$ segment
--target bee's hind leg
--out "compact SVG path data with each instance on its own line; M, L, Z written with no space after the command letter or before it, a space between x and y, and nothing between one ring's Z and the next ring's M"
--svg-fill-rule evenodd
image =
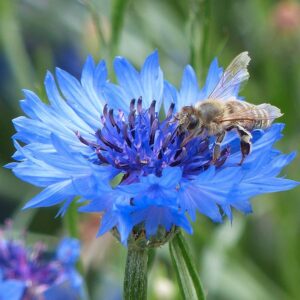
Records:
M214 163L219 159L221 152L221 144L225 136L226 131L225 133L225 131L221 133L216 136L216 140L213 150L213 163Z
M252 137L251 133L241 126L237 125L236 128L240 137L240 142L242 157L240 162L239 165L243 165L242 164L247 156L248 156L251 150L251 141Z

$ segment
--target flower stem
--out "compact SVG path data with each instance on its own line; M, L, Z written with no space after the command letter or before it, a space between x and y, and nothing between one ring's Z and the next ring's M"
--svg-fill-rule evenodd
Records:
M208 62L208 55L210 38L211 0L190 0L189 19L189 34L190 56L190 63L195 69L197 73L199 69L206 69ZM199 74L200 77L204 75Z
M147 298L147 270L148 254L148 250L145 248L130 247L132 248L128 248L127 258L125 271L124 284L124 300L143 300Z
M0 3L0 41L2 48L2 50L5 55L10 67L15 80L20 87L25 87L29 88L32 84L34 77L34 73L28 55L24 46L24 42L22 38L18 15L16 10L17 8L16 1L2 0Z
M127 0L112 0L111 3L112 3L111 10L111 29L110 50L111 60L112 62L113 58L118 51L119 45L122 29L124 25L124 21L126 9L129 1Z
M66 227L69 235L74 238L78 239L79 238L78 223L77 206L75 202L73 200L66 213Z
M65 227L67 231L69 236L74 238L79 239L78 219L77 205L75 201L72 201L66 213L65 220ZM83 268L82 261L79 259L77 263L77 269L81 274L82 276L84 273Z
M106 48L107 44L106 40L102 27L101 22L101 18L99 13L96 8L94 3L90 0L84 0L86 1L82 1L82 2L86 7L90 14L94 24L100 43L100 49L105 48Z
M211 14L210 7L211 5L210 0L204 0L202 5L203 17L202 15L203 22L202 20L203 34L201 50L201 64L202 68L206 68L207 66L208 55L209 43L210 23L210 12Z

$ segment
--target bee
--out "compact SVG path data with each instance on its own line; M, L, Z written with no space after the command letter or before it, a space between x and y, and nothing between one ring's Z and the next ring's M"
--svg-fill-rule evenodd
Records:
M230 63L206 100L199 101L190 106L185 106L174 116L178 123L178 133L188 132L181 146L186 145L189 141L198 136L215 136L215 143L213 149L213 164L217 161L221 154L221 144L227 132L234 130L239 134L242 158L239 164L241 165L251 150L251 140L252 138L251 131L255 129L265 129L269 127L276 118L282 116L280 109L267 103L256 105L231 97L233 91L249 78L249 74L247 69L250 59L248 52L242 52Z

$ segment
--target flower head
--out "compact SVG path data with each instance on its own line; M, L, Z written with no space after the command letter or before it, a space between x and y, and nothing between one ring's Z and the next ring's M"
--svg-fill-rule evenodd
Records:
M0 298L17 300L43 297L43 299L61 299L65 296L65 299L79 299L83 295L82 284L82 277L76 272L75 263L78 257L79 244L77 240L71 239L63 239L57 250L58 255L51 257L51 253L47 252L44 244L38 243L31 248L26 247L23 240L13 239L1 235L0 242ZM75 259L66 261L65 258L60 254L67 251Z
M234 133L229 133L222 144L221 156L215 162L212 158L214 136L197 136L182 147L186 133L178 133L174 113L184 107L205 99L219 83L223 73L216 59L211 64L204 87L199 88L196 76L191 66L185 68L180 91L163 79L156 51L147 58L140 73L124 58L118 56L114 63L118 84L108 82L105 63L101 62L96 66L90 57L85 64L80 82L59 68L56 73L59 90L52 75L48 73L45 80L45 85L50 104L45 104L32 92L24 90L25 98L20 104L27 117L20 117L14 120L17 133L13 136L17 151L13 156L18 162L8 165L18 177L30 183L45 188L42 192L27 203L25 208L49 206L63 202L59 213L63 214L75 197L80 196L79 202L85 204L79 210L87 212L103 212L100 235L110 230L116 230L125 245L129 236L144 235L148 241L162 229L170 233L175 226L184 228L188 232L193 232L188 218L195 220L197 211L217 222L221 222L224 214L232 219L232 207L244 213L251 212L250 198L259 194L291 189L298 184L288 179L277 177L283 167L291 161L295 154L283 155L272 146L281 136L282 124L276 124L265 130L253 130L252 151L243 164L238 166L241 156L238 136ZM238 96L240 84L248 77L248 72L240 72L218 95L223 100ZM26 145L21 147L18 141Z

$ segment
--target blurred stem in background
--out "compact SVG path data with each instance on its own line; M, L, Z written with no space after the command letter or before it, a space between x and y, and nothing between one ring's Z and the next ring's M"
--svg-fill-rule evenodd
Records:
M13 75L20 89L26 87L28 88L33 87L34 79L34 73L27 53L23 42L19 25L17 20L16 11L16 1L8 0L0 0L0 31L1 45L3 48Z
M78 217L77 206L76 201L73 200L70 205L67 211L66 212L65 222L66 222L65 226L68 232L69 236L70 236L77 239L79 238L78 219Z
M102 28L101 16L97 9L92 0L82 0L82 2L86 7L90 14L94 24L98 37L100 45L100 49L106 48L107 46L107 42L103 31Z
M124 23L124 19L127 6L129 2L129 0L112 0L111 3L112 3L111 10L111 35L109 47L110 59L112 61L115 55L118 54L119 47L121 34Z
M201 65L203 70L207 70L206 69L208 65L208 58L209 40L210 20L210 0L203 0L201 4L202 18L202 34L201 53ZM204 73L203 71L202 74Z
M208 63L209 36L210 14L210 0L190 0L189 11L189 17L188 26L190 45L190 63L195 69L199 76L203 79L205 72L199 73L199 70L206 70Z
M118 55L121 35L124 23L124 19L127 6L128 6L129 0L112 0L111 3L110 32L110 36L106 37L104 33L102 28L102 24L101 15L97 9L97 7L92 0L82 0L82 2L86 7L90 14L93 21L100 44L100 49L102 58L106 58L111 63L116 55ZM111 78L115 77L114 76L110 69L110 74ZM111 65L109 64L109 69Z
M191 64L195 69L197 73L199 69L199 56L197 55L200 51L200 43L199 30L198 30L200 26L199 17L199 8L200 10L199 4L200 4L199 0L190 0L189 11L188 30L189 34L190 56L190 62Z
M70 203L68 210L66 211L66 215L64 219L65 223L65 227L67 231L69 236L77 239L80 240L79 229L78 225L79 225L78 217L78 213L77 209L78 209L75 199ZM77 268L79 272L83 275L84 275L83 264L82 266L82 262L79 258L77 265Z

